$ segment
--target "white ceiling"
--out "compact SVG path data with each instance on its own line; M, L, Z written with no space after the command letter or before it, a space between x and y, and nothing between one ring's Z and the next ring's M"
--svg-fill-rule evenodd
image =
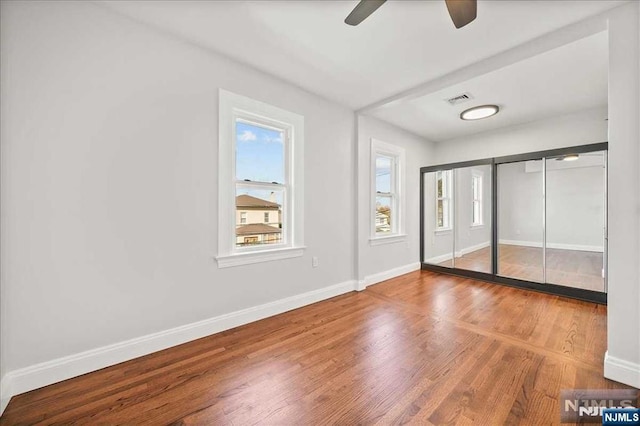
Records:
M414 99L404 100L378 108L370 114L433 141L441 141L504 127L511 126L577 111L607 105L608 87L608 37L605 31L574 42L514 64ZM464 109L483 104L498 104L501 109L498 115L484 120L472 121L460 120L459 115ZM468 91L474 98L464 103L452 106L445 100Z
M462 29L456 31L448 16L444 0L420 1L389 1L357 27L350 27L342 22L358 1L107 1L102 3L119 12L277 76L315 93L353 108L359 108L519 45L529 40L624 3L610 0L494 1L478 0L478 19Z

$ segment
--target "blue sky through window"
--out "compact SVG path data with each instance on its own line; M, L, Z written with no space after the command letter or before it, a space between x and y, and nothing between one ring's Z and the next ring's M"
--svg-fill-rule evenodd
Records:
M376 192L389 193L391 190L391 169L392 159L388 157L378 156L376 159Z
M237 120L236 125L236 178L241 181L247 179L252 181L284 183L284 149L282 132L243 122Z

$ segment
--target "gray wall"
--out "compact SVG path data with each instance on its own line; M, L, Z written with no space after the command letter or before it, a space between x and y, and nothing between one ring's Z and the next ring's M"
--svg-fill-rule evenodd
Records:
M491 157L495 157L586 144L604 142L608 140L607 120L608 115L606 106L550 118L524 124L481 133L466 137L439 142L436 148L436 164L442 164Z
M358 208L359 238L358 236L359 280L366 281L373 275L396 268L413 266L418 267L419 257L419 168L428 162L433 161L434 144L424 139L370 116L358 116L358 185L359 189ZM370 233L370 198L371 194L370 175L370 155L371 138L404 148L406 152L406 187L404 192L406 197L406 230L407 237L405 241L389 244L371 246L369 241Z
M259 72L115 14L91 2L2 2L2 301L2 375L13 370L345 282L353 279L355 214L353 112ZM222 269L216 266L217 230L218 92L219 87L304 115L306 133L305 186L305 255L300 258ZM311 256L319 257L319 268L312 268Z
M640 116L640 3L633 2L616 9L609 15L609 118L608 221L609 275L608 298L608 349L605 361L605 376L640 388L640 300L640 213L640 128L638 120Z

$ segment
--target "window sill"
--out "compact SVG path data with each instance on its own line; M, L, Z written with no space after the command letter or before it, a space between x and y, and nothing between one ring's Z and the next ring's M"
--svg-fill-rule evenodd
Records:
M405 241L407 236L406 234L393 234L395 235L384 236L370 237L369 242L370 246L375 246L394 243L401 242Z
M480 229L484 228L484 224L473 224L469 226L471 227L469 228L474 229Z
M452 228L444 228L436 230L434 232L435 235L444 235L449 234L452 232Z
M231 255L217 256L216 258L219 268L224 268L271 261L293 258L302 256L306 247L302 246L299 247L275 249L251 252L232 254Z

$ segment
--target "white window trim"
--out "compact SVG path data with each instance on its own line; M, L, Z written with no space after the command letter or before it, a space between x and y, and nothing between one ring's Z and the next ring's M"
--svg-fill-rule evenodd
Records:
M371 139L370 162L370 233L369 243L372 246L395 243L405 241L407 236L405 230L406 207L406 202L404 194L406 182L405 169L406 154L403 148L372 138ZM376 198L378 194L376 192L376 157L379 155L391 157L393 161L392 167L394 171L392 178L392 193L394 193L392 211L396 211L395 218L395 224L392 220L393 231L389 234L377 234L375 230L376 210Z
M437 194L437 173L436 171L435 188L435 228L434 233L437 235L441 235L450 233L453 229L452 225L453 217L453 213L452 204L454 187L453 184L453 170L441 170L442 173L448 173L447 190L448 196L442 198L448 200L448 218L449 226L444 227L438 227L438 204L439 198Z
M472 205L472 222L470 227L475 229L484 227L484 172L476 170L472 170L472 193L471 191L472 199L471 201ZM480 221L479 223L473 223L473 207L476 201L473 192L473 181L475 178L479 178L479 184L480 182L479 191L480 196L478 200L479 205Z
M219 268L230 267L302 256L304 251L304 117L277 107L220 89L219 93L218 190L218 254L216 258ZM283 243L267 246L236 248L236 237L235 230L236 224L235 127L236 118L248 118L254 121L266 123L278 123L278 127L287 129L285 144L285 163L289 173L285 178L288 198L285 203L283 214Z
M450 228L440 228L435 230L434 233L436 235L444 235L452 233L453 229L454 228L448 227Z
M397 243L405 241L407 236L406 234L393 234L395 235L390 235L374 237L371 237L369 241L370 245L373 246L383 245Z

